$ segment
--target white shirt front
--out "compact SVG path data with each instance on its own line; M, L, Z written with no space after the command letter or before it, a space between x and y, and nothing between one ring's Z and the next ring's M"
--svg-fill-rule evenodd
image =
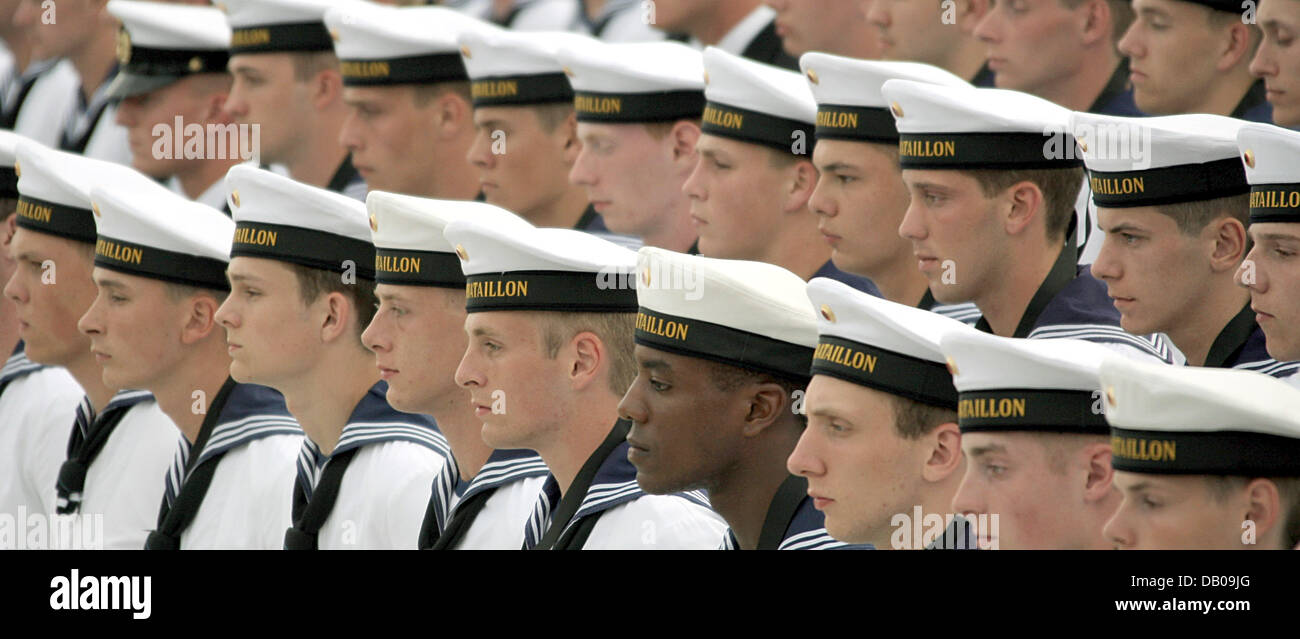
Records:
M449 468L444 455L426 446L406 441L389 441L364 445L358 450L344 474L333 509L318 533L318 549L415 549L434 481Z
M65 59L58 62L36 80L29 92L15 122L14 131L52 148L57 148L69 113L76 103L79 81L77 73L71 62Z
M734 55L742 55L752 42L776 17L776 11L765 4L761 4L729 30L714 46Z
M69 436L75 421L75 407L83 396L83 391L73 377L63 367L47 367L14 379L0 396L0 513L18 516L21 512L47 514L55 511L56 484L61 464L65 460Z
M71 528L87 527L97 531L96 516L102 516L102 543L104 549L142 549L149 532L155 528L165 484L164 480L175 450L177 428L152 399L133 405L117 425L87 471L79 512L72 515L58 515L56 519L75 518L84 520ZM73 547L71 541L65 539L59 547Z
M283 547L285 531L291 524L292 497L296 472L295 462L302 445L303 435L269 435L230 449L220 460L202 504L189 525L181 534L181 549L258 549L277 550Z
M645 550L715 550L722 544L728 527L724 519L714 511L682 497L669 495L644 495L634 500L619 505L603 513L583 546L583 550L605 550L622 549Z
M539 492L546 480L546 475L534 477L528 477L501 485L486 501L455 549L488 550L517 550L523 546L525 526L538 499Z

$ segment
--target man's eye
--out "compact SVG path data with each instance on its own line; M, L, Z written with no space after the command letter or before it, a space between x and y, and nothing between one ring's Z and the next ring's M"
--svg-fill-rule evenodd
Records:
M671 385L666 383L651 379L649 382L650 387L657 392L665 392L671 389Z

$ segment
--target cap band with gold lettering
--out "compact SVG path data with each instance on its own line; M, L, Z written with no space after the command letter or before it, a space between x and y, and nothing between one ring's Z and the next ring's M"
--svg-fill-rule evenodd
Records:
M916 401L924 404L946 408L957 408L958 396L950 373L945 365L828 334L824 328L812 360L811 371L812 375L826 375Z
M510 106L569 102L574 100L574 94L565 75L560 73L489 77L479 79L474 79L471 83L471 95L474 107L491 106Z
M1249 223L1300 223L1300 161L1300 132L1269 125L1248 122L1237 131L1237 145L1240 159L1251 187Z
M964 432L1021 431L1091 434L1107 435L1110 431L1102 411L1098 410L1100 399L1098 392L1088 391L1025 388L972 391L964 391L959 394L958 407L959 429Z
M1223 430L1203 432L1136 430L1113 427L1110 432L1112 450L1111 465L1115 470L1140 473L1163 474L1224 475L1256 477L1282 476L1287 477L1300 476L1300 439L1251 431Z
M1233 157L1209 162L1135 171L1110 172L1089 170L1089 180L1094 202L1098 207L1119 208L1151 206L1208 200L1245 194L1250 190L1239 160Z
M18 200L16 222L19 227L86 243L94 243L96 239L96 229L91 209L63 205L20 194Z
M574 97L574 105L578 121L602 123L636 123L669 122L678 120L699 118L705 106L704 91L684 90L652 93L606 93L586 91L576 91Z
M381 284L423 286L460 289L466 286L466 279L461 269L458 257L453 253L429 251L404 250L376 247L375 252L375 282Z
M333 49L333 42L323 22L319 21L272 24L246 26L233 28L230 49L230 56L259 53L328 51Z
M626 313L636 312L637 304L634 280L631 274L603 274L567 271L515 271L497 274L466 275L466 309L468 313L494 311L536 311Z
M331 233L295 226L237 220L230 253L231 257L255 257L281 261L327 271L345 273L353 266L358 277L370 280L375 280L375 249L371 243Z
M815 140L815 126L796 120L778 117L721 103L710 101L704 107L701 129L704 133L762 145L796 155L811 155L808 142ZM806 141L804 145L795 145L798 140ZM795 148L802 149L803 153L795 153Z
M819 106L815 131L818 139L833 139L894 144L900 139L893 115L885 108L824 104Z
M639 309L636 320L635 343L682 356L706 359L741 368L768 373L805 384L812 375L809 371L813 358L813 349L800 345L706 321L658 313L643 306Z
M231 290L226 275L227 262L221 260L175 252L104 236L96 239L94 264L99 267L144 277L187 285L226 291Z
M345 86L375 86L405 84L428 84L469 80L463 62L458 54L450 53L437 53L435 54L410 56L384 59L341 59L339 68Z

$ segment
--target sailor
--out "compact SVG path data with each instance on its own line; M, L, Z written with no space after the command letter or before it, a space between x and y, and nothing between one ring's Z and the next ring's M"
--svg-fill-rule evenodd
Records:
M1238 153L1237 131L1245 121L1215 115L1195 114L1134 119L1074 113L1070 128L1082 151L1105 239L1090 272L1107 285L1107 292L1121 316L1121 327L1133 334L1163 333L1189 365L1245 368L1280 377L1295 374L1300 363L1275 361L1266 351L1264 335L1250 306L1249 293L1236 286L1233 281L1251 244L1247 234L1250 188Z
M494 449L482 441L482 423L453 377L468 344L465 330L465 279L455 249L444 239L443 228L456 219L475 219L499 226L528 226L524 219L486 203L426 199L372 190L367 199L376 254L376 291L380 306L361 340L374 354L375 365L388 385L387 402L399 411L432 415L451 448L455 472L440 475L432 490L417 544L420 549L519 549L523 543L523 530L549 471L535 451Z
M990 532L984 540L1003 550L1036 549L1105 549L1110 546L1101 531L1122 498L1113 483L1109 434L1097 377L1102 360L1113 355L1099 345L1074 339L1038 340L1000 337L977 332L944 336L941 342L959 394L958 422L967 463L964 478L954 497L952 508L976 521L976 529Z
M1129 81L1129 60L1117 51L1116 43L1135 18L1129 0L1028 0L1018 4L990 2L988 10L974 28L973 35L985 44L989 68L995 73L995 87L1026 92L1070 109L1119 116L1140 116Z
M880 31L867 21L866 15L860 6L858 0L824 0L818 3L802 2L795 0L767 0L766 4L776 11L775 25L776 31L782 42L784 52L797 59L811 51L867 60L876 59L881 56L883 44Z
M805 478L816 508L824 512L827 530L838 540L872 544L877 549L975 549L977 544L964 520L949 509L966 465L957 420L957 394L938 342L950 332L974 332L974 328L938 314L866 295L832 279L818 278L807 284L807 294L818 313L819 340L811 365L812 379L803 405L809 422L787 464L791 472Z
M163 189L142 191L123 184L103 183L92 188L90 194L98 231L93 276L99 294L77 326L91 340L91 351L102 364L105 385L148 390L180 431L173 464L167 475L157 523L145 542L144 549L278 549L288 522L295 461L303 436L279 393L267 387L236 383L231 377L224 332L213 317L229 291L225 273L235 223L220 211Z
M940 67L966 80L976 87L994 87L995 78L988 65L985 45L973 35L974 28L987 12L990 5L982 0L960 0L951 4L923 2L910 2L906 0L862 0L860 4L872 26L879 29L880 60L918 62Z
M809 201L819 179L812 161L817 106L804 78L798 73L747 60L712 47L704 52L706 99L701 136L695 148L700 159L682 189L691 199L691 215L699 234L699 252L708 257L762 261L780 266L807 280L816 277L831 277L878 296L879 291L869 279L843 272L831 260L831 249L821 238Z
M900 165L912 199L899 231L910 241L935 298L944 303L973 301L983 315L976 328L1006 337L1055 338L1072 337L1106 344L1131 356L1173 361L1163 338L1138 336L1125 332L1103 284L1077 265L1071 224L1084 170L1073 137L1066 134L1069 111L1029 94L998 89L963 89L895 79L884 83L881 94L890 104L900 135ZM1059 132L1045 138L1044 131Z
M353 162L372 189L442 199L474 199L480 192L474 169L464 158L474 138L470 87L457 40L464 31L499 30L489 24L443 7L384 7L346 2L325 13L342 74L344 113L337 139L351 154Z
M898 229L911 197L899 174L898 131L879 89L890 78L910 79L945 86L969 86L965 81L941 69L920 63L867 61L811 52L801 57L801 66L818 103L817 142L812 158L820 176L809 204L818 217L818 230L831 248L832 262L846 271L872 279L887 300L935 311L971 325L979 319L979 311L969 302L953 305L938 304L930 293L926 278L918 271L910 242L899 235Z
M690 200L681 189L696 163L695 145L700 135L700 117L704 107L703 63L700 52L677 42L658 42L562 48L558 56L574 92L579 150L568 177L571 182L584 188L594 210L601 215L609 230L638 237L647 245L678 251L695 252L696 233L689 214Z
M653 19L650 24L668 34L686 34L695 48L716 47L731 54L789 70L798 70L797 58L787 53L777 32L776 12L760 0L656 0L653 5Z
M573 92L556 54L562 46L580 47L595 43L590 38L570 33L465 33L459 38L461 56L470 79L475 134L465 160L474 166L486 202L516 213L536 226L602 231L607 229L599 214L590 206L583 188L568 182L568 174L582 147L577 135Z
M216 5L225 12L232 31L228 67L233 79L224 107L230 118L239 125L257 126L261 163L281 166L294 181L331 190L363 202L367 188L363 177L353 165L347 148L337 139L347 112L342 99L342 85L338 58L334 55L333 42L322 20L327 9L341 4L330 0L223 0Z
M1256 19L1263 33L1262 38L1249 67L1252 74L1265 82L1265 96L1272 108L1272 121L1278 125L1294 129L1300 127L1300 57L1283 51L1284 45L1289 47L1291 40L1290 34L1300 30L1300 8L1297 4L1280 0L1265 0L1260 3Z
M1277 360L1287 361L1300 360L1300 270L1292 258L1300 251L1300 161L1300 133L1269 125L1247 124L1237 131L1237 144L1250 188L1248 233L1253 244L1235 280L1250 291L1249 310L1265 336L1268 355ZM1300 386L1300 376L1291 376L1290 380Z
M637 302L634 287L635 253L598 237L568 229L505 228L472 220L456 220L443 233L460 258L465 275L468 347L456 372L456 382L467 389L477 417L483 421L483 440L495 448L523 448L537 451L550 470L525 529L523 549L706 549L719 547L726 526L699 492L648 495L637 485L635 468L628 460L630 422L618 417L618 403L636 375L633 332Z
M233 289L215 316L224 327L232 361L230 372L236 382L266 385L282 392L288 409L307 435L298 458L296 482L292 491L292 526L284 534L285 549L413 549L431 489L441 473L450 472L450 450L431 418L397 411L384 400L387 387L359 336L375 314L374 279L375 254L364 204L342 195L294 181L265 170L237 164L226 177L236 224L227 274Z
M58 523L74 533L73 540L84 541L85 528L101 525L103 549L140 549L154 523L163 490L162 480L175 448L176 427L148 392L114 387L103 382L100 359L91 352L89 339L77 331L77 322L97 296L92 276L96 230L89 194L91 185L116 182L141 192L164 189L150 179L122 165L53 150L23 142L16 147L19 198L17 224L10 250L21 265L4 291L18 308L26 354L33 362L65 368L85 394L60 411L73 410L73 420L64 426L65 452L49 494L55 498L54 512L70 517ZM71 541L60 536L60 548Z
M1252 77L1249 67L1263 34L1254 20L1246 21L1241 3L1230 0L1135 0L1132 7L1137 17L1117 44L1120 53L1128 58L1129 73L1136 105L1144 114L1163 115L1205 113L1265 123L1272 123L1272 109L1267 101L1264 80Z
M256 143L250 131L241 135L222 107L231 82L227 67L230 30L221 11L211 7L173 6L134 0L110 0L107 10L124 23L120 37L131 44L118 50L121 69L107 90L110 97L120 100L115 120L127 129L133 167L155 179L168 180L169 187L186 197L227 212L223 179L228 168L242 160L251 160ZM203 137L196 142L190 125L197 125Z
M636 468L638 486L652 495L699 488L707 492L712 506L730 525L724 545L726 549L825 549L845 547L826 532L822 513L815 509L805 479L789 474L785 464L806 424L799 410L816 342L816 319L801 278L776 266L759 262L709 259L648 247L638 253L636 348L637 376L619 404L620 417L633 423L628 435L628 458Z
M36 36L42 16L48 10L37 3L24 0L6 5L12 9L12 15L0 20L13 33L2 35L4 47L12 57L13 65L0 90L0 129L12 130L48 147L58 147L65 120L77 100L79 79L77 72L71 61L66 58L50 57L40 50Z
M1300 401L1300 391L1281 381L1252 371L1160 366L1130 361L1108 360L1101 365L1100 381L1106 400L1106 418L1110 425L1114 481L1125 497L1103 532L1117 548L1130 549L1291 549L1300 541Z
M33 311L29 301L25 304L6 292L0 303L0 317L4 318L0 331L0 352L11 353L0 369L0 513L12 516L16 522L26 522L26 513L47 514L54 512L54 487L59 467L64 458L69 424L74 420L74 408L84 393L64 367L38 364L27 356L24 334L34 330L28 317ZM40 264L18 261L19 254L10 255L10 241L14 235L18 199L15 149L19 142L33 143L25 137L9 131L0 131L0 217L4 221L3 243L0 247L0 280L6 285L15 277L15 292L26 277L39 274Z

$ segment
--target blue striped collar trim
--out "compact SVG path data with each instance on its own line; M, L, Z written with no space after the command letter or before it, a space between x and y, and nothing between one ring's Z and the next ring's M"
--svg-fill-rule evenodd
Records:
M116 393L100 413L105 413L110 410L123 406L129 406L148 401L155 401L154 397L149 391L129 390L123 390Z
M598 470L583 500L566 528L583 518L615 507L646 495L636 480L636 469L627 458L628 443L623 442L614 448ZM670 495L683 498L706 508L710 507L708 500L701 491L687 491Z
M1033 339L1051 339L1070 338L1099 343L1109 343L1129 346L1168 363L1173 363L1173 355L1169 344L1162 335L1156 334L1140 336L1129 333L1117 326L1094 324L1062 324L1040 326L1031 331L1026 338Z
M484 465L469 483L460 501L464 501L478 493L527 478L544 477L549 474L549 469L535 452L523 450L495 450Z
M297 422L286 408L281 394L268 387L248 384L236 384L227 396L224 405L214 408L220 411L217 423L195 467L200 465L210 458L234 448L265 437L276 435L301 435L302 431Z
M25 344L20 340L11 355L0 370L0 384L45 368L46 366L32 361L25 355Z
M370 444L394 441L405 441L427 447L446 457L451 456L450 448L444 436L439 432L433 419L425 415L400 412L390 406L386 399L387 383L381 380L371 387L355 408L342 432L333 454Z

